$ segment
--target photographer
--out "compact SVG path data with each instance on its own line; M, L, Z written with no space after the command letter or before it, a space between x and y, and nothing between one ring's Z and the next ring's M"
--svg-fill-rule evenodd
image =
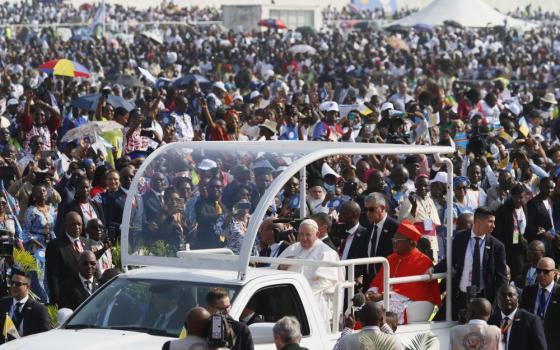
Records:
M206 299L207 309L210 314L220 314L225 317L233 333L233 340L231 336L232 335L224 334L225 339L224 340L227 344L227 348L234 350L253 350L254 348L252 337L248 327L244 324L235 320L228 314L231 307L230 300L228 293L224 288L211 288L206 295Z
M168 341L163 345L162 350L197 349L202 350L209 349L207 337L208 337L208 323L210 322L211 316L207 310L201 307L193 307L187 314L184 324L185 329L188 331L188 336L184 338L171 341Z

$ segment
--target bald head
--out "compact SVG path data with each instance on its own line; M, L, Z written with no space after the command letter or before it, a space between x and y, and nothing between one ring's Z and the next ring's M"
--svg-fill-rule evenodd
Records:
M484 298L473 298L467 308L467 320L478 319L487 321L491 314L492 310L492 306L488 300Z
M553 259L548 257L543 257L538 261L536 269L537 269L537 280L542 288L546 287L554 282L554 278L556 273L555 268L555 263Z
M77 238L81 235L83 226L83 222L81 217L79 213L73 211L66 213L65 220L65 229L66 233L72 237Z
M369 301L365 303L360 312L361 319L365 326L381 326L383 322L383 308L375 302Z
M207 323L211 316L209 312L205 309L201 307L193 307L188 313L184 324L189 334L205 338L207 330Z
M354 201L347 201L342 204L340 209L340 213L348 213L352 218L359 219L361 213L361 209L358 203Z

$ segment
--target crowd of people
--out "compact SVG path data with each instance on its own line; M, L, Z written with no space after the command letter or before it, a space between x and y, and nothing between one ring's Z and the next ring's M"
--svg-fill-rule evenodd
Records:
M560 46L559 15L530 10L516 14L542 22L538 27L524 32L505 27L472 29L455 25L429 29L368 30L328 27L323 30L268 30L240 33L213 26L195 28L191 26L165 27L161 42L135 31L133 43L113 33L103 38L64 40L52 30L7 31L0 39L0 156L0 229L14 237L16 247L35 257L37 271L13 273L6 294L25 288L24 276L39 302L74 308L96 290L96 279L118 267L118 244L125 201L135 173L147 156L163 145L186 141L317 141L347 143L384 143L455 146L456 152L449 155L453 163L453 318L458 319L470 299L484 297L504 312L499 293L513 294L504 286L513 286L522 308L537 315L550 350L560 347L552 326L560 314L554 301L560 294L556 267L560 262L560 178ZM307 167L307 203L299 203L299 177L290 179L270 206L252 255L310 258L333 260L380 256L389 258L391 278L446 270L446 165L428 155L392 156L341 156L324 158ZM186 248L226 247L239 254L251 215L272 181L290 164L283 156L180 153L150 166L136 189L130 221L130 234L133 252L165 256ZM406 322L406 306L415 301L428 301L444 310L437 281L398 284L392 290L391 306L401 324ZM89 10L54 4L36 7L2 4L0 14L16 24L32 18L44 22L86 16ZM192 19L211 20L220 18L218 10L165 8L156 14L108 6L109 18L117 22L130 17L140 20ZM314 269L300 271L312 281L329 323L328 305L341 271ZM357 290L374 302L382 300L381 265L369 265L356 272ZM90 78L70 78L40 72L38 65L55 58L68 58L89 68ZM65 138L72 130L94 122L111 123L112 128L92 137ZM298 217L303 205L309 221L285 223ZM79 101L87 94L98 94L88 107ZM10 304L13 319L22 315ZM470 313L480 315L483 302L479 300L477 310ZM303 51L290 50L297 45L309 46ZM506 342L507 349L515 349L514 342Z

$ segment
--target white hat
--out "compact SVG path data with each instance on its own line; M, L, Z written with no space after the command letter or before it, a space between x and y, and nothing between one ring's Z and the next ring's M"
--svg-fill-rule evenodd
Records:
M198 166L198 169L205 171L207 171L217 167L217 163L215 161L208 159L203 159Z
M19 105L19 101L17 99L13 98L12 98L7 101L7 106L18 105Z
M541 101L552 104L557 104L557 101L553 93L549 92L547 93L546 93L544 97L541 98Z
M381 112L388 110L393 110L394 108L393 104L390 102L386 102L381 105Z
M225 84L223 82L219 81L218 81L213 84L213 88L217 88L225 92L227 91L225 87Z
M323 178L328 175L332 175L338 178L339 176L340 178L339 174L334 171L327 163L323 163L321 170L321 175Z
M274 71L271 69L267 69L269 70L264 71L263 76L264 80L267 80L275 75Z
M518 103L514 101L511 102L506 104L505 103L505 108L515 115L515 116L519 116L522 110L521 106Z
M321 103L319 107L320 110L324 112L328 112L333 111L339 112L339 108L338 103L337 103L333 101L326 101L322 103Z
M243 101L243 97L240 94L236 93L233 97L233 101L234 101L238 100Z
M255 90L256 91L252 91L250 94L250 100L254 100L253 99L258 97L261 96L260 92Z
M447 183L447 173L445 172L437 172L435 177L429 181L431 183L429 184L436 183Z

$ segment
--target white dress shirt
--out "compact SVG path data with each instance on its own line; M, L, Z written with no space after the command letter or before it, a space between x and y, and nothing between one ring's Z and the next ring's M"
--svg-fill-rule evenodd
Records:
M463 269L460 281L459 287L460 291L466 293L467 287L472 285L473 260L474 256L474 248L476 243L474 237L478 237L471 231L470 237L465 254L464 261ZM485 246L486 239L486 235L480 236L481 239L479 244L480 254L480 265L481 281L480 290L484 290L484 283L483 272L484 270L483 261Z
M344 244L345 244L344 249L342 253L341 260L343 260L347 259L350 248L356 232L359 226L359 223L354 226L351 229L347 230L348 234Z
M505 315L502 311L501 313L501 317L500 328L504 327L503 326L503 321L505 317L508 317L509 321L507 322L513 322L517 309L517 308L508 315ZM508 330L507 331L506 340L504 345L504 349L507 350L507 348L509 344L509 340L512 326L509 326Z
M17 303L21 303L20 309L19 312L23 313L23 308L27 302L29 298L29 295L28 295L20 300L16 300L14 297L13 299L10 317L13 319L16 311L16 305ZM23 334L23 323L24 321L23 318L18 329L17 330L21 337Z
M377 235L375 245L375 252L377 256L377 251L379 247L378 245L384 224L387 218L387 212L382 219L378 223L374 223L372 229L371 233L372 235L375 230L375 226L377 226ZM372 245L372 241L371 241L373 237L371 237L368 244L368 249L367 253L369 257L369 255L371 251Z
M539 283L539 286L537 294L535 300L534 310L534 314L537 315L538 313L540 297L542 287ZM550 296L554 287L555 281L553 281L547 286L543 288L546 289L548 293L547 292L546 298L550 298ZM545 313L546 315L546 311L545 309ZM547 305L546 305L547 307L549 306Z

